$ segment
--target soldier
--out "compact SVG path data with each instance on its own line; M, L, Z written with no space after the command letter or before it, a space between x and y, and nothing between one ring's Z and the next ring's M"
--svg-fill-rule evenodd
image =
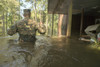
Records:
M36 34L36 30L37 31L41 34L44 34L46 31L46 29L44 25L42 24L44 23L37 23L30 18L31 14L31 10L29 9L24 9L24 18L25 19L21 20L12 26L11 27L8 31L7 34L12 36L13 34L18 33L19 35L19 41L24 42L35 42L36 40L36 36L35 38Z

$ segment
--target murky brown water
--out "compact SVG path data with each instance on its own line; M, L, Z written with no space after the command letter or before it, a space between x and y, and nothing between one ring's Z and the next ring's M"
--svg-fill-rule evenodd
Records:
M100 67L100 51L91 49L92 48L86 47L90 44L87 42L79 41L78 38L72 37L74 38L50 38L42 36L37 36L37 40L35 44L31 43L19 43L17 40L18 37L16 36L14 37L4 37L0 38L0 67Z

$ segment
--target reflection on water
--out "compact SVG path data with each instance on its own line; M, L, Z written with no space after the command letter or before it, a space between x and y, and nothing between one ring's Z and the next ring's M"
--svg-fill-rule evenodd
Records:
M66 37L58 38L50 38L42 36L37 36L37 40L34 45L34 43L20 43L17 41L18 37L16 36L14 37L6 37L0 38L0 67L100 67L100 63L99 65L100 60L100 56L99 51L93 50L87 47L89 43L87 42L80 41L76 38L75 37L73 38L64 38Z

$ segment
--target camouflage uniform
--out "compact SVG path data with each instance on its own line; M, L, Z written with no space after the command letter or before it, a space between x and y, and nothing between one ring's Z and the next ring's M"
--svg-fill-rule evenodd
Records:
M30 18L26 18L16 23L15 25L11 26L11 27L8 31L7 33L10 35L12 35L16 33L19 33L19 40L21 41L28 42L32 42L36 40L36 36L35 38L36 34L36 30L37 31L42 34L44 34L46 31L46 29L44 25L43 24L41 25L37 23L31 19Z

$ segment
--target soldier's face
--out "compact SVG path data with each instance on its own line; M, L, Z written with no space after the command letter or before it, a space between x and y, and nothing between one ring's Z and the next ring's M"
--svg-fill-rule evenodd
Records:
M30 16L30 14L24 14L24 18L25 17L29 18Z

